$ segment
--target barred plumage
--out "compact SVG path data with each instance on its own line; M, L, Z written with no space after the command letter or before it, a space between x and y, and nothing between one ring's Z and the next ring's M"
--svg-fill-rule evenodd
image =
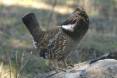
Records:
M50 30L44 31L41 30L38 23L37 22L35 15L32 13L29 14L23 17L23 21L26 26L31 33L34 39L35 43L36 42L35 46L36 45L39 51L40 56L44 58L49 59L51 62L55 62L57 66L62 66L59 63L59 62L63 64L63 67L67 66L66 65L65 61L67 57L70 53L71 52L75 49L79 41L80 41L87 31L89 26L89 21L88 17L86 13L83 9L79 8L78 8L69 16L71 17L68 17L66 21L61 24L61 25L56 27L56 28ZM53 64L55 63L51 63Z

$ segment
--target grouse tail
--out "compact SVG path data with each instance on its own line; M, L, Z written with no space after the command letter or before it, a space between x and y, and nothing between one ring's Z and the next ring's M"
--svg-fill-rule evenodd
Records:
M31 34L34 39L34 41L38 42L39 37L41 30L38 22L36 17L34 13L29 13L23 17L22 20L25 25Z

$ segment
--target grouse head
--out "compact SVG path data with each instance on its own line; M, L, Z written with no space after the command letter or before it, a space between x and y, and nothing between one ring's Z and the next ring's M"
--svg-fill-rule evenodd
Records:
M89 20L88 16L84 10L83 8L76 8L74 12L68 17L66 21L62 23L61 27L63 31L74 39L77 39L82 38L88 29L89 25Z

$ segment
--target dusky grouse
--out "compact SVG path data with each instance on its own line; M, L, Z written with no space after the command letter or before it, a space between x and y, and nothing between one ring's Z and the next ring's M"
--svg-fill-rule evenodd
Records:
M30 13L26 15L22 18L23 22L31 34L34 40L36 46L38 50L38 52L41 58L42 57L46 59L49 59L50 64L55 67L66 67L67 65L66 61L67 57L70 53L70 52L74 52L73 51L77 46L79 42L83 37L86 33L88 29L89 25L89 19L87 13L83 10L85 9L80 8L76 8L74 12L59 26L56 26L56 27L46 31L43 31L40 27L34 14L35 13Z

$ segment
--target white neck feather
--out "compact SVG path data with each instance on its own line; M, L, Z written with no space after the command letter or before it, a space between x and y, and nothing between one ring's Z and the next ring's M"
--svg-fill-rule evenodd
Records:
M67 25L62 25L62 28L69 31L73 32L74 30L75 24L69 24Z

